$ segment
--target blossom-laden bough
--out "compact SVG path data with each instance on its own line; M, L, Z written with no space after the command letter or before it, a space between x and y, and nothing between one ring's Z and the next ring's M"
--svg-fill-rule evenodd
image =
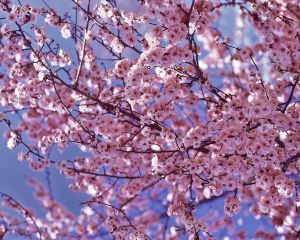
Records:
M27 180L36 190L36 196L45 212L45 216L38 216L11 196L1 192L3 209L0 213L0 239L12 234L29 239L186 239L220 239L222 231L234 239L298 239L300 235L299 221L300 117L300 76L300 33L299 29L300 13L297 0L233 0L229 1L197 0L186 1L176 0L118 0L94 1L67 0L70 4L66 14L60 14L61 8L45 1L43 7L21 1L0 0L1 27L0 44L1 71L0 84L1 109L0 122L8 128L5 136L8 148L17 150L20 145L24 151L19 153L19 160L29 164L34 171L47 171L53 164L61 174L70 180L70 190L90 195L89 200L81 203L81 211L79 215L70 212L55 199L51 191L33 179ZM71 145L79 146L78 157L61 162L51 156L50 151L56 147L62 152ZM258 218L259 226L255 231L240 228L241 219L250 214ZM233 34L221 27L224 22L235 28ZM223 14L233 10L236 14L230 19L224 19ZM225 208L218 207L220 200ZM60 33L52 36L50 31ZM17 120L11 114L20 116ZM79 151L86 153L83 158Z

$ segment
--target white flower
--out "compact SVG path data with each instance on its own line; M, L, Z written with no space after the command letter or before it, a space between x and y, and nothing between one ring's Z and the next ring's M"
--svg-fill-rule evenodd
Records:
M71 36L71 32L70 25L68 24L64 24L61 30L62 37L66 39L70 38Z
M17 145L17 135L15 133L11 132L10 135L10 136L7 142L7 147L10 149L14 149Z
M112 40L111 45L111 46L116 53L122 53L124 49L124 47L122 43L121 43L117 37L116 37Z

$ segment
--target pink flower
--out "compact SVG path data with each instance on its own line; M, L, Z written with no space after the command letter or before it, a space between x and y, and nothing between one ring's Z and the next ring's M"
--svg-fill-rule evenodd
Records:
M237 197L233 196L230 196L226 198L224 206L224 210L227 215L231 217L238 213L239 213L241 208L240 203Z
M2 112L0 112L0 121L3 121L1 120L5 119L5 114Z

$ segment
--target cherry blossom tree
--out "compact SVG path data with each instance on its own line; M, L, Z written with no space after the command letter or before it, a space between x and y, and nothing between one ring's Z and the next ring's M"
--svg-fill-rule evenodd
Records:
M36 171L45 171L53 165L68 180L71 191L85 193L90 199L81 203L81 214L74 214L53 197L48 187L33 179L28 179L45 214L39 215L8 194L1 192L0 227L0 240L15 234L21 239L158 239L220 239L220 232L224 231L228 239L300 239L299 215L300 125L300 9L298 0L190 0L109 0L103 1L81 0L67 0L70 9L64 14L59 13L59 6L45 1L42 7L24 1L0 0L0 16L1 20L0 51L1 64L0 89L1 106L0 121L7 129L4 135L8 148L18 152L19 159ZM50 156L51 149L56 148L62 152L72 145L78 146L78 157L60 161ZM241 219L253 216L258 223L257 230L249 232L245 226L240 227ZM230 21L232 32L222 28L220 23ZM237 14L230 19L224 17L224 12L231 10ZM223 207L217 207L220 201Z

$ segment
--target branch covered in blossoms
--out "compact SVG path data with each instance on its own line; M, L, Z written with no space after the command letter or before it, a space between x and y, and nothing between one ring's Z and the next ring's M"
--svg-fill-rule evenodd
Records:
M225 1L199 0L110 0L92 1L68 0L68 9L62 15L60 7L45 1L41 6L32 1L0 0L0 96L1 104L0 123L8 129L4 134L9 149L19 152L18 159L30 166L32 170L49 172L52 166L69 181L71 191L85 193L90 199L80 204L80 214L74 214L53 197L50 178L48 173L48 188L32 179L28 180L46 215L36 215L33 210L29 210L11 196L1 192L2 202L0 214L0 240L10 235L31 239L186 239L221 239L224 231L231 239L298 239L300 234L299 220L300 120L300 18L299 3L295 0L262 1L258 0ZM72 159L58 160L50 154L53 148L65 153L73 145L78 146L78 156ZM259 220L258 228L253 231L239 227L249 214Z

